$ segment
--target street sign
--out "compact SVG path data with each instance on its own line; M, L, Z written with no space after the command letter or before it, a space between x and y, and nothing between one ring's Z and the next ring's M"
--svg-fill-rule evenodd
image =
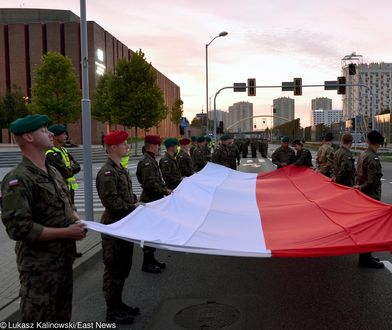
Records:
M233 86L234 88L234 92L246 92L246 83L234 83Z
M188 127L189 127L189 122L187 118L186 117L182 117L181 119L180 126L185 128Z
M294 91L294 82L282 82L282 91Z

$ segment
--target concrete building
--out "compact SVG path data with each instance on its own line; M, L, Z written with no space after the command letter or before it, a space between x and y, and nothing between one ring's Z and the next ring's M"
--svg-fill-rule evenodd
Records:
M334 123L338 123L342 121L343 119L343 111L341 110L330 110L318 109L316 110L312 110L311 125L312 126L320 124L325 124L323 125L329 126Z
M228 127L235 125L229 130L232 132L249 132L253 131L253 104L249 102L238 102L229 107L228 118Z
M35 66L40 63L42 55L49 51L58 52L68 57L72 62L81 87L80 28L79 17L68 10L28 9L0 9L0 96L15 86L19 88L26 97L30 98L30 90L34 76ZM107 70L113 71L119 59L125 58L130 60L134 52L95 22L90 20L87 24L88 40L89 79L90 97L92 98L95 87L101 75ZM180 88L162 73L157 70L157 82L163 92L166 105L169 109L180 96ZM158 128L153 128L148 132L152 134L156 133L164 136L174 136L178 128L167 118L159 124ZM92 119L92 143L100 143L100 132L105 130L109 127ZM81 122L68 126L71 139L77 143L81 143L82 139Z
M342 96L343 106L343 116L345 120L355 117L356 115L373 116L392 107L392 63L372 63L368 64L361 64L357 65L355 75L349 75L349 71L348 66L343 67L343 74L346 78L346 84L363 84L370 87L374 97L372 98L368 89L364 87L346 87L346 94Z
M332 99L324 97L319 97L311 100L312 104L311 109L313 110L317 110L321 109L326 110L332 110Z
M273 127L276 127L294 119L295 109L295 100L288 97L279 97L281 98L274 99L273 102L274 116L273 123Z
M227 127L229 115L230 114L226 111L220 110L216 110L216 115L218 124L216 125L218 126L220 121L222 121L224 125L224 127ZM213 109L209 111L208 116L209 120L213 122L214 118L214 113Z

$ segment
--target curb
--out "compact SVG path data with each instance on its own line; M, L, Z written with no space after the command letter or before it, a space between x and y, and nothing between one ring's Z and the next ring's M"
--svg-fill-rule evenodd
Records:
M89 250L84 253L81 258L76 259L73 265L73 276L74 280L82 274L94 264L98 261L102 259L102 250L101 241L99 241ZM12 321L16 322L21 320L21 316L19 308L20 302L19 296L13 301L2 309L0 311L0 321Z

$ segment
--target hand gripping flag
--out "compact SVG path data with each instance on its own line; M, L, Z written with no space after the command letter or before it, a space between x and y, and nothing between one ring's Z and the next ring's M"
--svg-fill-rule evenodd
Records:
M84 221L88 228L102 233L141 244L176 251L221 255L263 257L296 257L329 256L363 252L392 250L392 206L369 198L357 190L332 183L330 179L307 168L290 166L266 173L255 174L239 172L209 162L204 169L191 177L185 178L172 194L160 200L141 206L120 221L110 225Z

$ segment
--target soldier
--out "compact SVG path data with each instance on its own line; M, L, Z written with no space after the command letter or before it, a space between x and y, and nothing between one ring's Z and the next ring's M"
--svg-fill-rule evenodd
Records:
M190 140L186 138L179 140L180 147L181 149L176 159L177 160L177 164L180 171L182 177L188 177L192 175L194 173L192 160L188 152L188 147L190 143Z
M72 267L75 251L75 241L84 238L86 234L85 226L79 222L79 217L75 211L69 194L67 185L58 171L46 162L45 152L53 146L52 134L46 128L48 117L36 114L20 118L10 124L10 130L22 152L22 161L4 177L1 191L2 195L2 219L9 237L17 242L15 248L20 281L20 293L21 299L20 308L23 322L70 322L72 309L73 275Z
M196 149L193 152L191 156L192 156L192 160L194 168L194 172L197 172L204 168L204 166L208 163L205 159L205 154L204 150L206 142L205 136L201 136L197 138L197 145Z
M332 174L333 158L335 149L332 145L333 136L331 133L327 133L324 138L322 146L318 150L316 158L317 170L324 175L331 178Z
M156 135L147 135L145 138L145 150L144 157L139 162L137 166L136 176L143 190L139 201L146 203L161 199L165 196L171 194L171 190L167 188L167 187L158 164L155 158L158 152L161 141L160 137ZM157 261L154 256L156 249L144 245L143 250L144 255L142 269L143 272L156 273L160 273L162 269L166 268L166 264Z
M247 158L248 150L250 142L250 140L245 140L243 144L242 145L242 158Z
M381 200L381 188L382 168L377 152L384 141L384 137L377 131L373 130L367 134L367 140L368 148L359 156L357 164L356 183L354 187L366 195L376 200ZM359 259L359 266L369 268L383 268L384 264L377 258L372 256L370 252L366 253L361 253Z
M225 166L229 168L230 168L229 152L228 145L232 143L231 137L227 134L225 134L220 137L220 143L215 149L212 155L212 162L218 164Z
M211 137L208 136L204 139L206 139L206 143L204 147L204 153L206 162L211 161L212 153L212 142Z
M161 170L162 175L167 187L171 190L173 190L181 183L182 177L175 158L174 157L178 144L178 140L175 138L169 138L164 141L165 148L166 146L166 151L164 155L159 162L159 166Z
M127 155L129 147L126 142L128 137L128 133L124 131L113 131L105 135L104 140L108 156L107 160L101 168L96 177L96 187L100 198L105 210L101 218L101 223L108 225L114 223L128 215L135 209L138 204L134 197L131 180L127 171L121 163L121 158ZM133 252L133 243L106 235L102 234L103 261L104 265L103 286L103 290L107 305L106 320L109 322L114 322L122 324L129 324L133 322L132 316L139 314L139 308L134 308L123 303L122 298L122 293L125 281L129 274L131 269Z
M65 126L61 125L51 125L48 129L53 135L53 141L54 147L50 149L46 152L46 157L50 165L54 166L60 173L63 177L66 182L67 182L70 193L72 202L74 203L75 190L79 188L74 175L80 172L81 169L78 163L72 156L64 146L67 138L67 131Z
M268 143L267 139L263 139L261 142L261 155L263 158L267 158L268 152Z
M229 167L235 170L237 170L237 165L240 165L241 155L236 143L233 142L233 138L234 137L230 136L231 141L232 142L227 145L228 151Z
M273 153L272 156L272 163L276 165L278 169L279 168L289 165L295 162L295 154L294 150L289 147L289 137L285 136L284 135L281 139L281 147L277 148Z
M189 152L190 156L192 157L194 149L195 150L197 146L197 138L196 136L192 136L191 139L192 144L191 144Z
M256 158L257 156L257 140L254 138L252 138L250 144L251 148L251 152L252 158Z
M350 187L354 186L355 180L355 168L354 159L351 151L350 150L353 140L353 136L349 133L347 133L342 136L340 143L340 147L334 154L332 171L333 173L332 180L337 183L343 185Z
M312 167L312 157L311 152L307 149L303 148L303 142L297 139L298 140L293 141L292 145L296 151L296 156L295 160L293 164L298 166L311 167Z

